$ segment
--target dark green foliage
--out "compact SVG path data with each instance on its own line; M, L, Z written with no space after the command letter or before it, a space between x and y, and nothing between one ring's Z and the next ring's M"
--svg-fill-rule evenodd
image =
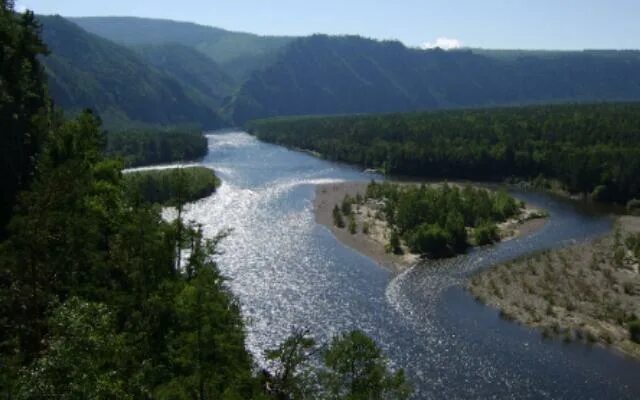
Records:
M349 214L348 227L349 232L352 234L356 234L357 232L357 224L355 218L356 217L352 214Z
M354 201L349 195L345 195L341 204L341 209L342 213L346 216L350 215L352 212L352 206Z
M206 167L189 167L173 169L132 172L124 174L125 190L134 198L139 197L148 202L174 206L180 202L192 202L208 196L214 192L220 183L214 172Z
M0 241L4 238L6 225L14 205L18 191L27 188L32 179L35 156L39 153L47 133L50 115L50 102L46 94L46 79L37 57L47 52L38 35L40 28L32 13L18 14L13 13L13 2L1 0L0 5L0 177L2 177L2 190L0 196Z
M186 127L182 128L163 128L129 129L122 131L108 132L106 138L105 155L113 157L119 157L123 159L125 166L132 167L143 165L167 163L178 161L194 160L205 156L207 152L207 140L196 127Z
M232 32L221 29L189 23L166 20L126 17L90 17L86 18L71 18L72 21L88 31L116 42L134 46L143 45L160 45L168 43L174 43L194 48L220 65L227 73L239 81L244 80L252 71L257 70L271 63L280 49L294 39L290 37L262 36L246 33Z
M31 189L23 194L11 222L9 239L0 245L0 316L0 382L5 382L3 396L14 392L19 397L31 398L42 393L64 393L70 398L140 398L152 394L156 398L253 398L259 391L251 371L251 358L244 347L244 330L239 308L211 259L217 242L205 240L199 228L182 224L181 219L171 224L162 221L157 209L144 202L130 202L124 194L120 163L103 159L98 149L102 139L96 119L91 114L83 114L54 131L39 160L39 174ZM184 248L189 250L189 258L177 263ZM186 199L178 199L180 209Z
M339 228L344 228L345 226L344 220L340 209L336 203L332 212L333 220L335 226Z
M235 87L234 81L212 60L193 48L173 43L149 45L140 46L135 48L136 52L147 62L174 79L179 82L192 93L200 97L203 102L207 102L216 107L220 106L224 98L231 94Z
M196 231L192 239L191 254L187 262L187 280L180 282L173 300L176 326L167 335L169 365L171 369L170 379L159 386L155 391L157 398L201 399L230 398L240 398L251 396L254 385L251 370L252 359L244 347L244 327L239 305L225 285L225 281L210 258L215 249L211 241L203 241L201 231Z
M408 48L397 41L376 41L355 36L336 36L315 35L297 40L286 47L274 63L252 75L241 87L230 106L234 120L239 123L258 118L286 115L298 115L391 112L449 108L577 101L623 101L640 100L640 51L604 51L560 52L549 54L530 52L511 58L498 58L476 53L472 50L449 51Z
M405 236L407 236L407 242L412 251L413 252L430 256L435 258L444 257L451 254L451 253L448 247L452 240L445 229L436 224L427 224L426 223L418 226Z
M387 251L394 254L399 255L403 254L403 249L402 251L400 236L397 231L398 230L393 229L391 232L388 245L387 247Z
M380 183L373 182L368 185L366 197L384 202L385 218L392 227L389 249L393 251L400 248L399 237L404 239L413 252L434 257L444 257L463 252L468 246L467 227L475 229L475 235L487 236L492 239L475 240L477 244L485 244L497 239L497 229L494 222L503 221L520 213L520 204L503 190L492 192L484 189L467 186L461 189L456 186L445 184L434 187L395 184L386 182Z
M315 340L311 337L308 330L298 329L294 329L291 335L277 348L272 350L266 351L266 357L271 363L271 375L269 379L271 388L272 395L277 399L311 399L317 390L314 386L316 377L315 374L308 365L317 351Z
M86 32L76 25L59 16L40 16L39 19L43 25L43 39L52 52L49 56L43 59L49 78L49 88L52 96L57 105L72 113L88 108L96 110L108 126L122 126L136 122L162 124L198 123L206 128L216 128L221 126L221 120L210 103L190 91L173 78L150 66L132 50Z
M400 400L409 398L412 391L405 379L404 370L391 371L386 358L375 342L360 331L354 331L336 336L325 346L318 346L305 330L295 330L289 339L277 349L267 352L268 358L272 360L274 372L270 380L271 393L276 399L283 400L295 399L370 400Z
M366 116L284 118L251 122L248 127L261 139L289 146L317 151L327 158L373 167L385 165L392 174L439 178L486 180L500 180L513 177L532 179L543 177L560 181L570 193L592 193L597 188L598 199L623 203L640 195L640 108L639 104L599 104L592 105L539 106L533 107Z
M626 206L627 212L633 215L640 215L640 199L631 199L627 204Z
M76 298L72 298L55 310L49 322L50 332L48 351L28 368L23 371L18 398L30 399L35 398L47 398L57 393L56 398L73 400L78 398L95 399L105 398L134 399L125 392L125 344L123 335L117 333L114 316L104 304L86 302Z
M395 399L399 400L408 398L411 392L407 384L402 370L393 373L388 370L387 361L381 351L371 339L359 331L353 331L334 338L327 349L322 353L322 359L328 371L321 373L321 380L329 399L370 400Z
M499 233L497 228L495 224L490 222L484 222L474 229L473 235L475 244L479 246L491 244L499 240Z
M635 342L636 343L640 344L640 320L636 319L628 323L630 336L631 340Z

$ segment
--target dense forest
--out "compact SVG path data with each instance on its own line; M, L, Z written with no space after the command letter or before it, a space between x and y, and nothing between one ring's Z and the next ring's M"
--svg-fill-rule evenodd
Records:
M192 160L204 157L207 152L207 138L195 127L180 127L132 128L110 132L105 134L106 144L104 151L107 156L121 158L127 167Z
M3 50L0 54L0 118L3 122L0 145L3 152L2 175L9 193L3 196L2 210L10 222L2 221L3 236L0 240L0 396L9 399L267 399L405 399L411 394L402 371L391 371L387 360L373 341L358 331L341 334L325 344L316 344L308 331L294 330L290 338L265 355L272 369L260 372L245 346L245 326L238 303L213 260L217 244L226 234L205 238L201 227L178 218L171 222L161 219L160 208L128 190L122 174L122 162L103 156L104 135L100 130L100 119L88 110L67 121L52 109L45 85L46 78L37 57L47 52L38 34L40 28L32 12L14 13L12 0L0 0L0 35ZM178 182L170 195L181 214L188 188Z
M172 43L152 45L141 45L133 49L148 63L179 82L191 92L200 97L203 102L209 102L212 106L219 107L225 98L231 94L236 87L235 81L217 64L203 54L190 47Z
M435 178L482 180L525 179L547 178L559 181L568 192L589 194L596 200L624 203L640 195L640 104L599 104L591 105L535 106L512 108L359 116L282 118L250 122L248 129L263 140L293 147L316 151L328 158L380 169L390 174Z
M194 93L189 87L176 79L177 74L169 75L153 67L133 50L88 33L73 23L59 16L39 16L44 41L51 52L42 59L47 71L50 93L56 105L74 114L88 107L99 113L105 124L114 127L130 126L132 122L151 124L174 124L198 123L205 128L219 128L222 122L216 111L215 100L204 97L202 93ZM198 62L185 59L185 64L192 65Z
M10 12L12 4L3 0L0 12L0 36L2 48L0 55L0 173L3 183L0 199L0 241L5 237L5 227L19 191L26 189L33 178L35 167L35 156L41 149L50 124L49 120L53 119L50 100L47 95L46 80L37 57L48 52L38 36L39 25L32 14L26 14L17 21Z
M182 168L155 170L137 171L126 173L123 178L125 190L132 199L142 199L143 201L171 206L187 202L192 202L208 196L213 193L221 183L213 171L205 167L186 167Z
M527 52L511 57L499 56L471 50L444 51L439 49L427 50L408 48L397 41L377 41L353 36L339 37L316 35L294 41L285 48L273 64L252 74L227 105L225 110L237 124L252 119L286 115L305 115L412 111L451 108L505 105L522 105L537 103L640 100L640 51L594 51L549 53Z

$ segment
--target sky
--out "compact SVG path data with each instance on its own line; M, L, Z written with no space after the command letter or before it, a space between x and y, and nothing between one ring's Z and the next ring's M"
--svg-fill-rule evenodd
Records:
M338 34L355 34L378 39L397 39L409 46L453 48L460 47L476 47L500 49L640 49L640 0L313 0L35 0L16 0L17 10L30 9L42 14L59 14L65 16L131 16L161 18L192 22L231 30L273 35L306 35L315 33Z

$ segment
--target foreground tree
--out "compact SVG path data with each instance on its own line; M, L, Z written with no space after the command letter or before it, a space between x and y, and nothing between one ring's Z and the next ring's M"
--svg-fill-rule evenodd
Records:
M314 340L306 329L294 329L290 337L277 348L266 352L267 360L272 363L272 370L267 387L267 392L279 400L294 400L311 399L317 396L316 376L310 365L313 356L319 352Z
M29 11L22 14L15 14L13 0L0 0L0 81L0 174L3 189L0 193L0 241L5 237L5 226L11 214L18 192L27 188L32 179L36 158L49 131L51 108L50 101L47 95L46 78L37 57L46 54L47 50L39 36L40 27L33 13Z
M323 399L330 400L402 400L409 397L412 391L405 378L403 370L391 371L387 359L373 340L360 331L354 331L336 336L327 346L317 346L306 330L294 330L293 334L279 347L267 353L268 359L272 361L272 373L269 380L270 393L279 400Z
M387 399L405 399L409 397L411 391L405 379L404 372L400 370L394 373L389 370L387 360L377 346L374 341L359 331L354 331L335 337L327 349L321 357L328 370L321 375L321 380L328 399L368 400Z
M108 398L129 399L134 397L126 393L123 359L125 360L123 336L116 333L113 315L104 304L89 303L73 297L55 311L50 321L51 332L47 351L33 364L23 370L21 383L17 399L47 398L54 397L58 399L101 399Z

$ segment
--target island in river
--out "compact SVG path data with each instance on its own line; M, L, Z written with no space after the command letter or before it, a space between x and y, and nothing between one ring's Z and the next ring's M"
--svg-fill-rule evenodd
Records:
M577 340L609 346L633 357L640 358L640 217L624 216L617 219L614 229L605 236L558 250L543 252L492 267L475 275L468 283L467 288L480 301L498 309L503 317L539 329L544 336L559 336L568 341Z
M389 244L392 231L385 217L380 215L382 206L369 199L354 203L353 208L354 229L350 229L349 221L344 221L344 227L335 226L335 207L341 205L345 198L364 198L370 183L364 182L343 182L317 185L314 203L315 218L317 222L331 230L338 240L380 264L395 271L401 271L421 261L421 255L411 251L405 242L400 243L401 252L390 251ZM546 220L544 211L525 203L518 209L516 214L496 224L498 236L495 240L507 240L530 233L542 227ZM434 187L440 184L429 184ZM458 188L462 185L451 185ZM474 242L473 238L469 241Z

